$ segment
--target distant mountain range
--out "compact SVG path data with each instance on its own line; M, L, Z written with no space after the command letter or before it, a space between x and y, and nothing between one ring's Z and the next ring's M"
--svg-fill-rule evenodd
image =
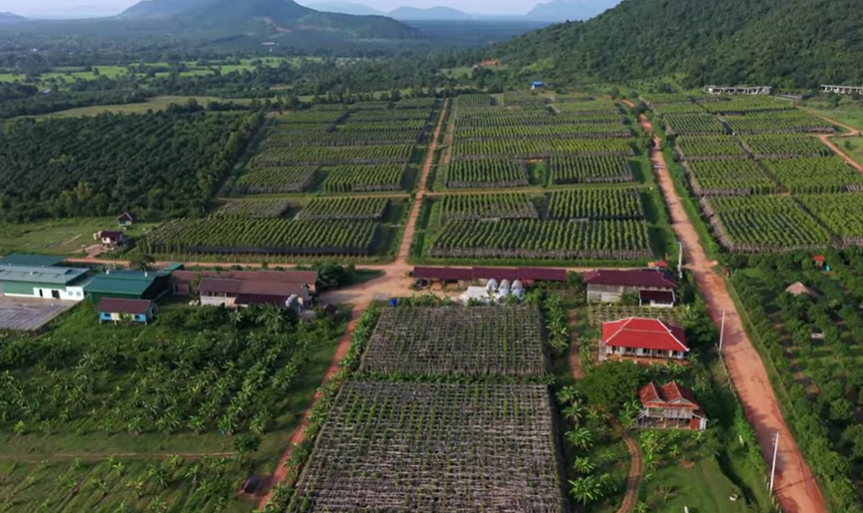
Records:
M269 36L275 39L281 36L314 34L330 37L366 39L394 39L417 38L422 36L418 30L393 19L382 16L362 16L318 11L298 4L292 0L143 0L124 11L114 19L119 20L153 22L170 20L202 30L216 31L246 36Z
M27 18L8 12L0 12L0 24L10 24L23 22L28 20Z
M528 21L538 21L554 23L589 19L616 5L621 0L552 0L551 2L537 5L528 12L522 15L500 15L472 14L448 7L415 8L407 6L401 7L389 12L380 11L363 4L347 2L321 3L310 3L309 7L322 11L358 15L381 15L388 16L401 21L463 21L467 20L486 21L502 20L513 21L523 20Z

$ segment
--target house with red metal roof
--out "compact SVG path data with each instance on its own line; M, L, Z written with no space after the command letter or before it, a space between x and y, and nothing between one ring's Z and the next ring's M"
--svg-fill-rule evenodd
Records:
M588 302L616 303L621 301L624 295L633 294L637 296L640 306L669 307L675 305L677 283L671 274L660 268L654 269L622 270L609 270L605 269L586 272L582 278L586 285Z
M300 310L311 306L311 295L307 285L303 284L263 280L256 276L255 279L246 279L205 277L200 282L198 288L201 304L208 306L224 306L228 308L246 307L255 304L266 304L276 306L291 306Z
M691 391L675 381L671 381L659 387L652 382L644 386L638 393L642 408L638 418L638 426L644 428L672 428L698 430L706 429L707 419L701 411Z
M632 317L612 322L604 322L602 328L602 335L599 346L599 361L604 361L610 359L622 359L647 360L652 359L683 360L689 351L684 330L680 327L658 319L638 318Z

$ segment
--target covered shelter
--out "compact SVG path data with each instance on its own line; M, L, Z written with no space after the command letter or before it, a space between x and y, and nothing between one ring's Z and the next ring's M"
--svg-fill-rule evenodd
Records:
M127 211L118 216L117 220L119 226L123 227L127 227L133 225L137 220L136 216L132 213Z
M786 288L785 291L794 296L807 295L813 298L818 298L819 294L811 288L798 281L791 285Z
M116 323L125 322L133 322L145 324L152 322L155 316L157 308L156 303L150 300L130 299L104 298L99 301L97 308L100 322L112 322Z
M278 306L289 306L296 305L297 309L310 307L311 295L307 285L283 282L275 282L259 279L230 279L209 277L201 280L198 290L202 306L223 306L229 308L247 307L253 304L268 304Z
M12 297L24 297L79 301L84 298L84 287L88 279L88 269L48 266L16 265L8 265L2 264L0 268L0 294Z
M641 408L638 419L638 426L644 428L672 428L698 430L706 429L707 419L701 411L699 406L690 390L675 381L671 381L659 387L652 382L641 388L639 392L639 397Z
M637 294L641 303L653 301L657 301L673 305L676 300L677 282L669 273L661 269L640 269L638 270L598 270L590 271L584 274L584 282L587 287L587 296L588 302L595 302L611 303L620 302L625 294ZM647 292L660 292L665 294L649 294L641 295Z
M686 341L685 331L681 327L656 319L630 317L616 321L602 323L602 334L599 346L599 361L604 361L610 359L654 360L658 359L667 360L683 360L689 351Z
M113 270L97 275L84 288L87 297L97 303L105 298L130 299L141 299L154 300L168 292L170 284L170 273L149 271Z

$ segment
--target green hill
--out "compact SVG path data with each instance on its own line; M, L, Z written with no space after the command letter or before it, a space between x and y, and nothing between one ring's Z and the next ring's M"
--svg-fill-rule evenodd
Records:
M684 85L729 84L769 84L788 87L863 81L863 11L855 0L626 0L590 21L560 24L528 34L488 50L488 57L504 59L512 67L528 67L538 79L570 84L576 76L611 82L625 82L629 79L684 74Z
M358 16L317 11L300 5L291 0L144 0L124 11L118 18L149 23L166 22L166 27L173 23L181 23L186 30L228 33L245 36L301 37L305 34L314 34L332 37L371 39L400 39L422 37L418 30L395 20L382 16Z

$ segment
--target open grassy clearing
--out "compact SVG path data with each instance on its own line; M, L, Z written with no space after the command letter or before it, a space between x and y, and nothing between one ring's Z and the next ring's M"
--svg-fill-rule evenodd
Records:
M93 240L93 234L101 230L118 230L117 220L113 218L83 218L79 219L50 220L37 222L14 224L0 224L0 254L15 252L43 253L61 255L74 255L81 254L86 247L98 243ZM131 237L140 236L155 227L157 223L138 223L127 229L126 233Z

